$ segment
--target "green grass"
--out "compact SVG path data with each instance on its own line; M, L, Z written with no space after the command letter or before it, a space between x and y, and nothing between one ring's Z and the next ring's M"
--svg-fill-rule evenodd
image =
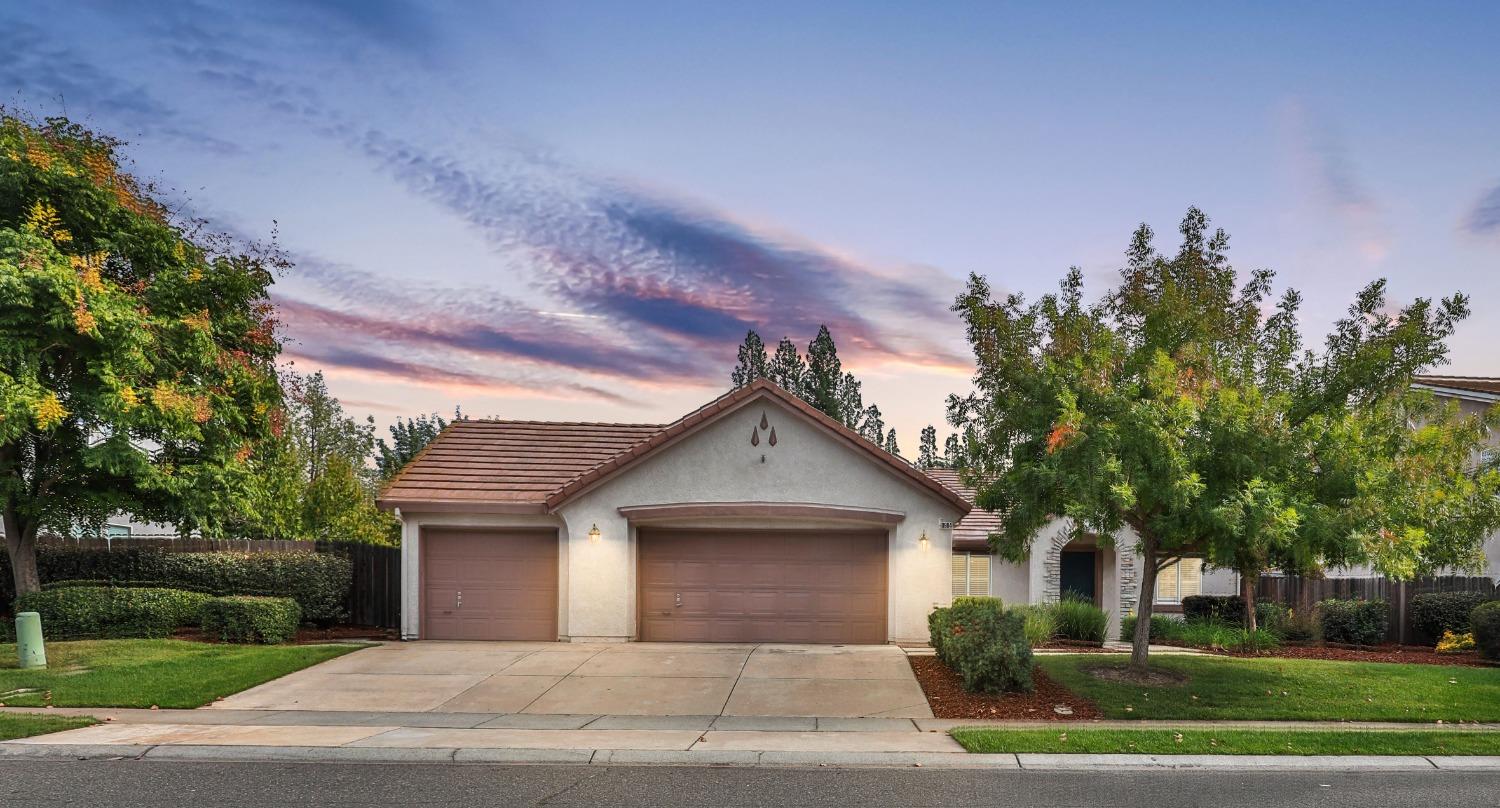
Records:
M173 640L100 640L50 643L46 647L49 667L43 670L19 670L15 645L0 645L0 695L0 701L10 706L129 707L195 708L253 686L363 647L354 644L273 646L210 644ZM29 691L14 695L19 688ZM50 703L44 696L50 690Z
M0 713L0 740L8 740L79 728L97 723L94 719L86 717L33 715L14 713Z
M1303 659L1154 656L1151 667L1185 676L1185 682L1148 686L1102 680L1086 672L1095 667L1125 668L1127 661L1124 657L1089 655L1038 656L1035 661L1048 675L1075 693L1096 703L1107 719L1162 719L1359 720L1423 722L1500 721L1500 668L1329 661Z
M1500 733L1485 731L1307 731L1172 729L1158 730L1075 729L1064 727L1057 729L1023 729L955 728L951 734L970 753L1061 753L1325 755L1500 755Z

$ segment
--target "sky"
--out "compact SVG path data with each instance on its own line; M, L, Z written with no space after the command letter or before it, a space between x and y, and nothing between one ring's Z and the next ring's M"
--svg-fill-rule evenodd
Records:
M1500 374L1500 11L1497 3L1021 4L999 3L421 3L387 0L120 2L0 6L0 104L40 115L61 114L124 139L138 175L156 181L175 209L249 241L275 240L296 264L275 283L287 358L300 373L321 370L350 413L379 422L431 411L518 419L668 422L723 392L745 330L804 345L827 323L846 363L912 455L921 426L943 423L945 396L967 390L972 361L950 304L971 271L1032 299L1053 289L1070 266L1080 267L1094 296L1111 286L1133 229L1148 222L1169 251L1184 210L1196 204L1231 235L1231 259L1242 272L1266 266L1304 295L1303 332L1316 345L1368 281L1388 278L1392 305L1465 291L1474 311L1451 341L1451 373Z

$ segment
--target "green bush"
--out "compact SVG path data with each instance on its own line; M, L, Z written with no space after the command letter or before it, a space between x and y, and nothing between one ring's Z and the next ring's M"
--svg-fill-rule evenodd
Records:
M39 574L44 584L63 581L130 586L166 587L204 592L215 595L254 595L288 597L297 601L307 621L329 624L346 618L345 602L352 585L352 562L336 554L308 552L280 553L238 553L228 552L176 553L150 548L130 548L111 550L81 550L46 545L37 549ZM0 556L0 592L6 603L13 597L8 566Z
M1183 621L1164 615L1152 614L1149 640L1157 642L1179 642L1182 631ZM1131 642L1134 638L1134 632L1139 618L1133 614L1122 619L1120 639L1126 642Z
M1418 594L1411 599L1409 610L1411 625L1424 637L1434 642L1448 632L1461 635L1470 632L1470 615L1473 609L1483 603L1495 599L1492 595L1476 592L1435 592Z
M1277 602L1257 602L1255 608L1258 628L1279 637L1285 637L1292 618L1292 613L1289 607Z
M1388 627L1387 603L1382 600L1351 600L1329 599L1318 603L1320 628L1323 640L1329 642L1371 646L1379 644L1385 640Z
M1052 607L1044 604L1033 604L1014 607L1007 610L1020 616L1023 621L1025 634L1029 645L1034 648L1050 641L1056 633L1056 622Z
M1024 619L1019 613L1005 611L999 598L959 598L950 608L937 610L947 613L928 623L935 631L934 644L940 659L959 675L966 689L973 692L1029 691L1033 689L1031 648L1026 641Z
M1107 613L1087 600L1065 598L1052 606L1056 636L1062 639L1082 642L1103 643L1106 637L1109 618Z
M249 596L228 596L210 599L202 608L202 628L205 633L223 642L276 644L287 642L294 638L301 619L301 609L295 601L289 598Z
M1185 620L1200 619L1212 619L1224 623L1243 623L1245 612L1244 599L1237 595L1194 595L1184 597L1181 602L1182 612Z
M930 644L939 658L944 658L943 640L948 636L952 621L952 607L937 607L929 614L928 620Z
M1280 641L1274 633L1265 629L1258 629L1254 632L1247 632L1242 624L1233 624L1213 619L1192 619L1184 621L1175 640L1190 647L1212 650L1235 650L1254 651L1272 649L1280 646Z
M40 613L44 635L50 639L139 638L167 638L178 628L198 624L203 606L211 597L201 593L173 589L93 586L77 586L50 589L24 595L16 600L15 612L34 611Z
M1488 659L1500 660L1500 601L1490 601L1474 608L1470 614L1470 625L1475 644L1482 656Z

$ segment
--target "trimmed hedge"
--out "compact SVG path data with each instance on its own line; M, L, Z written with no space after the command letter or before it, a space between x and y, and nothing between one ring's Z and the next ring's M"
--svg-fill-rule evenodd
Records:
M1184 619L1210 619L1225 623L1245 623L1245 606L1244 599L1237 595L1194 595L1181 598L1181 605Z
M1500 600L1486 602L1476 607L1470 612L1470 624L1475 644L1481 656L1489 659L1500 660Z
M1330 642L1371 646L1379 644L1387 637L1388 621L1387 603L1382 600L1351 600L1329 599L1318 604L1322 637L1323 641Z
M1026 638L1024 616L1015 612L1006 612L1000 598L957 598L951 607L937 609L929 618L932 643L942 661L959 674L967 691L974 692L1031 691L1034 686L1032 675L1033 663L1031 650Z
M301 619L301 609L295 601L289 598L246 596L228 596L209 599L202 607L202 628L205 633L224 642L275 644L287 642L294 638Z
M1412 625L1423 637L1436 641L1447 631L1459 636L1470 631L1470 613L1479 605L1494 599L1493 595L1477 592L1434 592L1418 594L1411 599L1409 613Z
M200 593L173 589L94 586L78 586L50 589L24 595L16 600L16 612L35 611L40 614L44 636L53 639L137 638L168 638L177 628L198 624L200 611L211 596Z
M352 563L345 557L333 554L309 552L281 553L242 553L226 552L176 553L155 549L80 550L46 545L37 549L39 574L44 585L60 581L186 589L216 595L248 595L290 597L300 605L304 620L320 623L335 623L347 617L345 603L353 581ZM8 564L0 556L0 602L8 602L14 597Z

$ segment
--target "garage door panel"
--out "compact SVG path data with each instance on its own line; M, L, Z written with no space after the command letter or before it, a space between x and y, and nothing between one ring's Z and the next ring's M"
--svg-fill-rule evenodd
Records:
M422 637L432 639L481 640L553 640L557 639L558 570L557 537L552 532L485 532L424 529L422 540Z
M644 529L640 530L640 637L649 641L881 643L886 641L886 536L883 532L735 531L671 531Z

